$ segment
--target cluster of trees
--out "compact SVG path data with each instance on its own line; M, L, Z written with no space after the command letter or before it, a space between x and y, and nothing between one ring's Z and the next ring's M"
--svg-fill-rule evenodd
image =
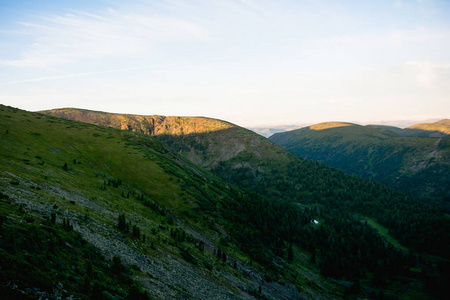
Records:
M0 212L0 248L5 251L0 251L0 289L3 299L31 299L36 295L27 297L20 291L29 288L39 287L42 291L52 292L57 284L62 284L64 296L74 295L77 299L109 299L114 298L143 300L150 298L132 278L132 271L122 263L118 256L111 261L106 260L98 249L85 241L79 233L72 230L70 224L67 219L63 219L63 223L57 222L56 214L52 213L47 220L41 220L29 215L21 213L22 217L28 222L18 222L14 211L8 210L8 216ZM18 287L13 289L11 282Z
M372 180L347 175L343 172L312 161L305 161L301 159L292 159L289 163L264 168L264 172L256 173L249 168L233 168L233 161L222 162L213 170L216 174L229 180L254 192L263 194L274 203L282 199L289 202L305 204L319 204L330 209L372 217L389 229L391 234L398 239L406 246L417 252L437 255L450 258L450 220L440 211L426 205L421 201L407 196Z
M294 245L306 250L311 254L311 261L318 265L323 274L356 282L360 279L371 279L374 286L380 286L398 276L415 276L421 280L429 274L437 282L445 276L433 261L421 260L415 256L397 249L383 239L374 229L359 219L360 215L373 218L390 230L390 234L415 252L448 256L450 221L440 212L424 205L419 201L371 180L350 176L339 170L327 167L315 162L285 156L283 160L267 160L262 162L243 150L237 157L220 163L212 172L227 181L210 180L210 184L205 185L205 175L163 160L159 164L168 173L177 178L185 194L195 201L193 214L210 216L197 219L201 221L214 220L226 228L233 242L254 260L267 267L270 272L284 272L274 261L277 256L288 261L294 260ZM235 167L236 163L243 161L254 167ZM419 275L410 273L412 267L419 269ZM226 182L230 182L244 189L237 190ZM311 224L313 219L320 220L320 225Z
M236 198L227 201L228 206L223 205L222 210L223 217L227 220L229 232L244 252L274 273L282 272L274 263L273 254L289 261L294 260L292 249L292 244L310 252L311 262L317 265L325 276L351 281L357 284L363 280L376 289L383 289L390 283L400 277L414 278L426 282L430 290L437 295L445 293L445 280L449 279L448 263L443 260L438 262L416 253L404 251L396 248L381 237L378 232L353 214L332 208L304 207L285 201L272 201L254 194L235 194ZM319 224L315 224L312 220L320 220Z
M123 214L119 214L118 221L118 229L123 232L125 233L129 233L131 227L131 230L132 236L138 238L136 239L141 239L141 231L139 227L135 224L133 225L131 221L127 222L125 215L125 214L121 213ZM145 242L146 237L143 233L142 238L143 242Z

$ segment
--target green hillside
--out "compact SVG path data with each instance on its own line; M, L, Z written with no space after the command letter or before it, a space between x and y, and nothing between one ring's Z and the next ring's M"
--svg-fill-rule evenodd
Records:
M328 128L316 129L324 126L324 123L288 132L273 135L270 139L295 154L303 158L317 161L340 169L350 174L354 174L373 179L411 195L426 198L437 203L449 210L450 190L450 139L446 138L433 138L438 128L446 125L439 124L419 125L403 129L385 126L362 126L354 124L348 124L348 126L329 126ZM429 128L428 137L418 137L425 128Z
M189 163L153 138L145 135L70 121L0 106L0 208L0 283L2 294L6 299L35 298L44 295L101 299L143 299L145 290L150 299L188 299L281 298L282 294L294 298L337 298L343 289L325 279L298 248L294 250L298 255L290 267L283 257L274 256L258 236L254 239L255 245L241 245L237 233L244 226L252 229L252 234L260 236L258 227L245 217L237 219L251 203L250 197L227 183ZM253 259L261 253L268 253L263 257L267 262L264 266ZM291 222L304 215L301 211L292 207L297 214ZM292 276L301 270L301 276ZM303 285L307 280L312 285ZM273 204L282 207L287 205Z
M338 170L299 158L257 134L226 122L203 118L179 120L192 127L199 121L209 120L217 124L227 124L225 129L186 134L144 135L127 126L127 132L2 107L1 125L2 143L2 194L7 200L3 211L17 209L17 218L7 218L17 228L24 223L19 215L22 200L22 210L35 215L36 222L46 222L45 215L51 222L53 209L56 217L55 224L67 228L67 221L108 259L117 255L125 266L121 272L135 280L135 284L155 298L196 298L205 299L236 298L289 299L376 298L386 297L408 299L428 297L443 298L448 267L450 220L445 215L411 198L370 180L350 176ZM119 293L102 283L103 290L109 293ZM12 258L20 262L23 251ZM87 292L93 294L93 285L88 285ZM209 169L211 173L197 167L199 165ZM171 124L164 124L169 132ZM77 289L83 289L79 280Z
M411 233L418 229L404 228L399 231L398 220L391 212L391 205L401 205L407 218L415 218L414 207L421 202L408 198L372 181L349 176L335 169L310 161L299 158L265 138L247 129L220 120L192 117L169 117L175 119L180 119L183 124L189 124L189 128L199 128L206 123L212 122L204 128L218 127L223 129L193 131L189 134L179 134L178 123L174 125L178 129L172 129L170 124L157 125L151 128L148 133L162 131L158 127L163 127L167 134L153 135L165 145L197 165L202 167L231 183L274 200L282 199L292 203L311 204L317 203L342 210L343 208L375 218L395 232L406 244L415 247L425 247L429 253L442 255L445 251L440 247L431 246L440 244L439 240L431 241L426 233L422 238ZM141 131L142 123L131 120L143 120L155 116L124 115L74 109L57 109L43 113L86 122L99 124L98 120L102 118L102 125L111 126L119 123L111 121L118 119L127 124L126 128L130 131ZM396 135L389 130L374 128L369 128L349 123L330 122L311 126L314 132L326 132L344 129L346 141L351 141L358 135L360 143L366 143ZM411 226L428 227L430 223L420 216L409 221ZM394 160L404 154L398 153L392 157L383 158ZM423 238L428 241L419 246L417 241ZM338 133L334 138L339 140L342 135ZM157 118L166 119L166 117L160 116Z
M413 125L405 129L411 136L435 137L450 137L450 123L448 119L444 119L434 123L422 123Z

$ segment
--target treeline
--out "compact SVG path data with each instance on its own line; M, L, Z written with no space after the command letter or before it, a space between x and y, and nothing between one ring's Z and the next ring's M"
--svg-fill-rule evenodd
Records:
M254 194L236 193L232 199L228 199L226 203L222 203L220 213L223 217L229 233L241 250L266 268L270 274L276 278L277 274L283 273L286 268L279 265L278 257L286 263L295 259L292 249L292 245L296 245L310 253L310 262L317 265L322 273L326 276L349 281L358 286L360 281L364 280L365 284L376 290L381 290L401 278L410 278L426 283L430 292L438 298L445 295L447 279L450 279L449 264L444 260L434 260L421 255L403 251L396 248L381 237L375 229L353 215L333 208L303 207L283 200L275 201ZM319 220L317 225L313 220Z
M307 161L300 159L294 159L284 165L279 163L278 167L267 167L261 172L256 172L248 168L233 168L233 160L226 162L222 162L214 169L214 173L229 180L235 184L264 195L273 201L281 199L295 203L310 204L318 204L344 212L362 214L375 219L389 229L391 234L403 244L414 251L450 258L450 219L438 210L425 205L421 201L407 196L372 180L347 175L343 172L312 161ZM277 162L267 162L273 164Z
M448 239L448 220L440 213L423 205L419 202L374 181L347 175L343 172L317 163L292 158L286 161L268 160L259 168L233 168L234 164L244 158L252 165L253 156L243 151L241 156L219 164L212 172L247 191L238 190L228 183L210 178L208 174L195 171L186 164L177 165L164 160L160 160L160 165L168 173L175 177L182 189L194 204L191 216L200 222L215 221L207 224L212 230L216 221L226 228L233 242L245 253L265 267L274 275L283 273L286 269L281 266L277 257L286 263L295 259L292 247L296 245L310 253L312 263L316 264L326 276L357 282L362 279L371 281L371 285L382 288L385 284L399 276L411 276L419 280L425 280L437 290L441 290L446 277L445 268L425 259L421 256L404 252L395 248L384 240L376 231L359 219L359 215L370 216L391 230L390 234L415 251L446 256L449 243L442 243ZM435 226L439 220L442 226L435 228L435 235L429 235L425 226ZM314 219L319 220L319 225L311 223ZM205 179L211 183L205 186ZM400 221L399 227L393 224ZM415 274L412 269L420 270Z
M51 294L57 291L66 298L70 295L78 299L111 299L115 298L143 300L150 298L132 278L132 270L124 265L116 255L111 262L106 260L98 249L86 242L78 232L74 231L68 220L63 218L61 222L53 212L47 220L36 219L36 217L19 212L26 222L18 222L15 215L3 204L0 219L0 266L0 291L3 299L33 299L47 294L48 298L56 297ZM2 213L9 210L8 216ZM38 292L42 294L32 294Z

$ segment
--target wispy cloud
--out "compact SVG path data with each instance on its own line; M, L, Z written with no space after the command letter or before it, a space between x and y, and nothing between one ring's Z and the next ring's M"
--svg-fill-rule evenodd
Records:
M30 82L37 82L41 81L54 80L67 78L82 77L94 75L122 72L128 71L132 71L149 69L152 67L136 67L132 68L129 68L117 69L94 72L71 73L62 75L32 78L23 80L10 81L8 82L0 83L0 86L5 85L11 85Z
M207 38L209 34L207 30L193 23L178 18L153 15L149 16L144 13L125 12L109 9L99 14L95 14L83 11L74 11L70 13L41 17L32 22L18 22L17 24L22 27L20 31L25 32L27 38L33 38L16 59L0 60L0 65L18 67L43 67L76 62L77 59L94 58L106 58L139 55L150 55L161 41L186 40L199 40Z
M450 24L448 18L450 6L442 0L337 1L317 0L312 1L220 0L96 1L89 2L64 1L52 10L38 11L33 4L25 14L18 14L4 21L0 30L0 97L14 105L32 103L36 106L45 104L47 108L74 105L92 107L96 102L100 110L102 105L115 106L118 112L133 108L134 112L155 113L158 108L162 114L186 113L212 115L231 120L237 115L244 121L250 115L243 107L268 119L277 113L282 119L289 114L292 119L320 115L322 120L324 111L328 111L330 118L341 112L342 119L350 113L386 114L386 106L406 114L425 107L441 112L448 107L450 72Z

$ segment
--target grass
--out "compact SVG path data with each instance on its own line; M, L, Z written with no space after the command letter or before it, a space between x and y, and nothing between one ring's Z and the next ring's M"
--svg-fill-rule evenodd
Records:
M198 249L192 241L175 241L170 235L170 230L189 228L198 232L215 243L224 233L221 221L204 214L199 207L200 202L209 202L214 205L229 198L230 188L228 184L173 153L162 145L156 138L132 132L86 124L23 111L0 105L0 182L2 193L26 203L36 202L33 209L23 206L37 220L48 218L52 212L56 212L58 222L65 218L77 221L80 226L86 226L100 234L110 238L120 235L124 243L136 251L157 259L165 260L169 257L191 267L202 275L223 288L234 291L235 287L221 276L225 274L240 278L239 274L227 264L216 263L212 254ZM124 213L129 221L140 228L140 232L146 236L146 243L128 233L118 232L117 223L118 213ZM249 261L249 257L233 244L226 248L235 260ZM137 198L140 194L161 206L163 213L146 206ZM122 183L117 188L106 182L120 179ZM11 215L3 206L0 213ZM188 249L189 255L181 253L179 249ZM49 283L58 280L50 274ZM187 261L193 257L196 265ZM217 224L211 227L207 224L212 222ZM215 268L209 269L212 261ZM21 216L16 216L20 223ZM263 273L265 268L259 268Z
M291 264L283 263L283 259L270 254L270 261L275 260L280 263L280 275L255 262L249 267L250 259L225 231L238 224L226 220L221 213L226 205L245 193L174 153L160 142L165 140L138 133L91 125L17 110L0 105L0 183L4 192L39 204L37 211L29 212L37 219L46 219L54 209L59 221L62 217L78 220L78 223L112 239L119 239L128 247L155 260L159 259L164 263L174 259L224 289L233 292L240 289L239 284L251 286L253 282L245 274L218 260L210 253L197 248L195 242L175 239L170 233L176 230L201 233L202 237L210 241L210 247L219 247L226 252L230 260L238 259L241 265L260 275L267 281L279 279L284 283L293 283L313 298L321 293L340 289L319 275L319 269L309 262L309 254L294 246L295 259ZM271 179L278 178L281 183L289 175L288 171L277 175L276 171L292 162L291 169L298 160L291 160L287 152L262 138L237 127L221 131L222 135L217 138L214 133L206 132L196 137L192 136L183 152L197 147L198 153L205 155L204 162L214 164L218 156L229 150L244 148L230 162L224 173L235 170L232 164L248 163L261 166L261 175ZM139 227L141 233L146 235L146 242L118 229L116 217L123 212L128 220ZM146 200L157 203L162 209L154 208L137 198L143 193ZM176 292L194 296L196 291L187 287ZM198 143L204 139L211 142L210 153L203 153L206 144ZM254 143L266 146L258 149L259 153L252 153L251 147ZM119 180L123 183L115 187L105 183ZM310 164L305 166L306 171L315 171ZM277 159L262 161L269 156ZM173 137L173 143L177 142L180 137ZM156 280L150 273L147 279ZM267 181L267 187L273 186L271 181ZM183 125L180 119L175 119L179 124ZM248 181L251 186L256 181ZM147 276L143 272L139 276ZM298 189L304 188L299 184Z
M403 251L409 252L408 248L403 246L394 238L389 234L389 230L380 224L378 223L373 219L369 218L365 218L364 220L368 222L366 223L371 227L375 229L385 240L391 244L396 248Z

